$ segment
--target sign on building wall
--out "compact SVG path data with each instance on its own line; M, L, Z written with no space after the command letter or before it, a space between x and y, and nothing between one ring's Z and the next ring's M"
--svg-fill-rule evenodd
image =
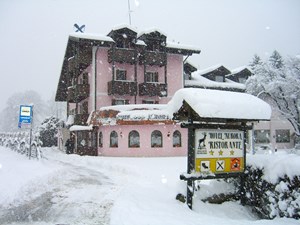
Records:
M237 130L211 130L195 129L195 172L211 172L216 174L221 173L227 173L244 172L244 132Z

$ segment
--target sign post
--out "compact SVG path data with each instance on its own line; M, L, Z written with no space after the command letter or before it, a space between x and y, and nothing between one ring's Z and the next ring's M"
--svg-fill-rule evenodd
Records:
M29 142L30 148L29 146L29 151L28 156L30 160L31 156L31 151L32 137L32 133L33 115L33 105L20 105L19 121L18 126L20 128L24 128L22 127L28 128L28 127L30 128L29 133L30 131L30 138Z

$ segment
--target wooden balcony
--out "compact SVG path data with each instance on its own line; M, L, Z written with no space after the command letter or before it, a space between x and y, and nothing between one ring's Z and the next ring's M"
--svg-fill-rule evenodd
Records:
M163 83L142 83L140 84L139 85L139 95L142 96L153 96L166 97L167 95L167 85Z
M89 114L76 114L74 117L74 125L86 125L87 119L88 121Z
M143 52L141 57L140 58L140 64L153 65L161 66L165 66L167 63L167 54L163 52L150 51L147 51Z
M116 80L112 81L109 81L108 84L108 95L128 95L133 96L137 95L137 82L131 81L121 81Z
M137 61L136 60L137 55L135 50L131 49L115 48L113 48L108 51L108 62L111 63L112 61L120 63L128 63L133 64Z
M88 84L78 84L76 85L68 88L68 95L67 100L71 103L77 103L89 97L90 89L90 85Z

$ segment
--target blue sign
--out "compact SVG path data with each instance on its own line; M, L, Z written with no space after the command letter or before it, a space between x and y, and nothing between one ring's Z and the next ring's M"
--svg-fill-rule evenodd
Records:
M20 107L19 120L19 127L20 129L23 124L30 125L32 121L32 106L25 105L21 105Z

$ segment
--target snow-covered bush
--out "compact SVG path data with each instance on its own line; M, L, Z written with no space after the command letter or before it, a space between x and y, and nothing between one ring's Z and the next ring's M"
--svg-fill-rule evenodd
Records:
M57 144L57 136L58 128L60 120L58 118L51 116L52 117L47 117L41 124L38 128L39 136L39 138L42 143L42 147L49 147L56 146Z
M276 217L300 218L300 175L293 176L292 178L286 175L279 177L276 183L271 182L266 179L264 168L260 168L253 166L247 166L245 174L245 204L251 206L256 213L263 218L267 218L272 219Z

